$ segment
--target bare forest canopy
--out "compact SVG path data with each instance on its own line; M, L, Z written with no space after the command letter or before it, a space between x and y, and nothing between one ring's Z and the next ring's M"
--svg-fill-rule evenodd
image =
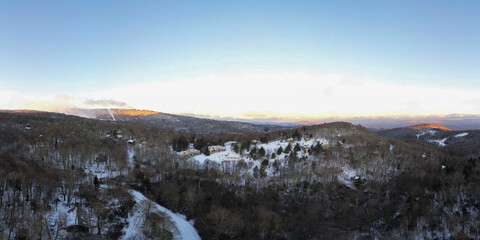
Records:
M222 134L206 131L201 133L163 127L159 124L138 124L132 119L121 121L91 119L62 114L38 112L1 112L0 117L0 234L5 239L120 239L136 225L132 219L141 212L142 227L137 229L142 238L172 239L178 234L164 215L150 211L150 207L135 202L129 190L141 192L151 200L191 220L202 239L350 239L358 237L386 239L404 238L447 239L475 239L479 233L480 181L479 159L466 154L456 154L454 149L445 148L416 137L417 132L409 139L379 135L359 125L342 122L300 127L241 132L222 130ZM473 135L448 131L449 137L461 139ZM180 154L188 150L200 151L193 157ZM236 160L219 158L228 153L236 156ZM430 129L403 129L409 131L427 131ZM152 116L157 114L138 114L134 117ZM200 156L206 159L203 163L194 160Z

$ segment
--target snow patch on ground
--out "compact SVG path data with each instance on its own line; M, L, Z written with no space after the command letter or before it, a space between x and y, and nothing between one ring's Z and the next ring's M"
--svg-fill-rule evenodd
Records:
M343 167L342 166L342 171L343 171L337 178L340 183L342 183L348 187L352 189L356 189L355 188L353 181L356 178L358 178L355 170L347 166Z
M440 146L443 147L447 146L446 145L446 143L445 143L448 138L449 137L439 140L429 140L429 142L436 143Z
M143 214L139 208L138 205L139 205L137 201L137 204L134 208L133 210L133 214L129 215L128 220L128 226L125 230L124 228L125 235L120 238L120 239L125 240L136 239L140 239L144 238L142 231L143 221Z
M431 129L427 130L425 130L420 132L420 133L416 135L417 139L417 140L422 136L428 134L432 136L435 135L436 131Z
M54 235L58 230L58 237L62 239L67 237L67 233L65 229L57 229L60 227L62 228L74 225L76 224L76 218L77 210L74 206L68 207L66 203L61 201L55 205L52 210L48 212L46 216L51 234Z
M91 166L85 169L85 172L88 173L92 174L96 176L100 179L101 178L114 177L114 175L112 176L110 171L107 170L107 166L106 162L94 162Z
M417 139L418 140L420 136L426 135L425 134L425 132L422 132L416 135Z
M461 133L454 136L457 138L464 137L468 135L470 133L465 133L467 132L463 133Z
M128 162L130 167L132 167L134 164L135 149L133 147L129 147L127 148Z

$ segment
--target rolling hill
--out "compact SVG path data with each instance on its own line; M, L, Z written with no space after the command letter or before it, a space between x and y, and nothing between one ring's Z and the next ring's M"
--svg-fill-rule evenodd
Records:
M425 143L442 148L450 154L465 157L476 157L480 156L480 130L474 130L454 131L441 125L433 124L423 124L421 125L416 125L408 127L391 129L376 132L380 135L407 141L416 141Z
M184 116L146 110L130 109L70 109L64 113L100 120L139 124L177 131L200 134L231 134L254 133L266 133L284 129L288 129L292 126L287 126L268 124L257 124L235 121L224 121Z

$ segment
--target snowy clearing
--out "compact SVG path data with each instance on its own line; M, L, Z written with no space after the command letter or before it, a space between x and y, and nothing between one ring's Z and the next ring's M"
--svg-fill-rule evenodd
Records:
M454 136L457 138L464 137L468 135L470 133L463 132L465 133L461 133Z
M323 138L318 138L306 140L303 137L301 140L295 141L277 140L266 143L256 142L249 147L258 149L263 148L265 151L265 158L262 159L268 159L269 163L265 170L267 176L274 176L275 174L273 163L277 160L281 167L287 164L288 153L283 152L277 155L277 151L280 147L284 149L290 144L292 148L297 144L300 146L301 150L297 152L297 157L300 158L304 157L308 158L310 154L307 151L318 143L323 145L328 146L330 142ZM188 161L197 164L201 167L211 163L231 169L238 163L243 162L246 164L248 173L253 174L255 167L261 168L261 164L262 160L254 160L245 152L241 154L233 152L233 145L237 144L235 141L225 142L225 151L213 153L208 156L201 154L189 158ZM275 158L270 158L272 153L276 154ZM242 174L246 172L242 171Z
M429 142L433 142L438 144L439 146L444 147L446 146L446 143L445 143L448 138L449 137L439 140L429 140Z
M228 162L237 162L243 160L249 162L253 162L253 159L241 155L234 152L231 145L237 143L232 141L225 143L225 151L214 153L209 156L202 154L197 155L189 159L190 161L194 160L200 164L204 164L206 160L209 160L217 163ZM281 140L273 141L267 143L257 143L252 145L258 149L264 147L266 155L270 155L277 152L278 148L282 147L282 149L285 149L289 143L289 142ZM303 139L300 141L296 141L290 142L292 148L298 143L301 148L306 147L310 148L311 147L318 143L317 142L323 145L328 145L329 141L322 138L312 139L306 141ZM301 154L308 156L308 153L302 151L298 153ZM284 158L285 154L282 153L281 155L277 156L277 158Z
M353 169L347 166L343 167L342 168L343 172L339 175L338 176L337 178L339 182L352 189L355 189L355 186L352 180L353 179L357 179L356 171Z
M436 131L429 129L431 130L427 130L423 131L420 133L416 135L417 139L417 141L420 137L425 135L428 134L432 136L435 135Z

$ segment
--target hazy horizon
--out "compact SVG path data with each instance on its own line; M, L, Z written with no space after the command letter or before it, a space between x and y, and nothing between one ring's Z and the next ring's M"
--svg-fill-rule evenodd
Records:
M466 115L452 114L444 116L436 116L432 115L428 116L384 116L362 117L339 117L319 118L311 119L298 117L292 118L268 118L262 117L258 118L224 117L209 115L182 113L176 113L175 115L224 121L237 121L257 124L278 125L288 126L290 125L305 126L316 125L335 122L349 122L355 124L359 124L372 130L377 130L398 128L426 124L437 124L455 130L471 130L480 129L480 115ZM89 118L98 118L88 110L108 110L110 114L126 114L126 112L118 113L113 110L136 110L127 114L131 115L147 115L158 113L172 114L173 113L152 111L147 109L134 109L126 107L127 108L98 108L84 109L78 108L66 109L52 112ZM11 111L15 112L34 111L40 111L32 109L0 109L0 111Z

